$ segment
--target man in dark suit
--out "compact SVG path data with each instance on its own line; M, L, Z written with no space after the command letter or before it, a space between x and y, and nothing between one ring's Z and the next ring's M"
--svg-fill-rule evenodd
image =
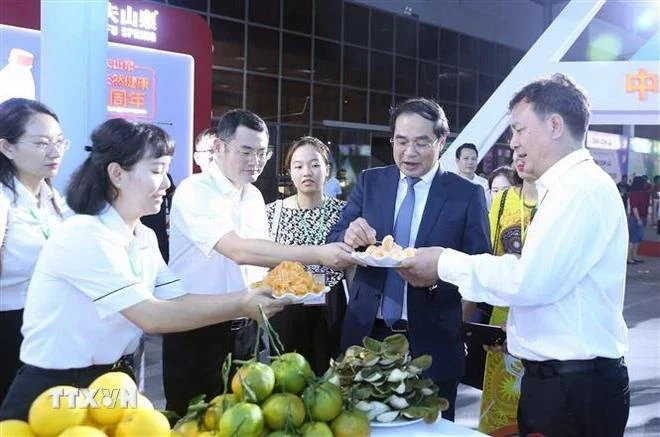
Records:
M449 132L446 116L438 103L425 99L410 99L392 109L390 123L393 136L391 140L395 165L365 170L361 173L340 219L328 236L328 242L342 241L354 248L367 246L391 233L399 245L419 247L442 245L473 254L490 252L488 216L483 189L456 175L439 169L439 156ZM461 334L461 298L455 286L439 281L419 287L408 286L396 270L370 267L358 267L350 291L350 297L343 327L342 348L361 343L365 335L380 339L397 332L405 334L409 340L413 357L429 353L434 359L428 374L440 388L440 394L450 401L450 409L442 414L445 419L453 420L457 386L464 371L465 352Z

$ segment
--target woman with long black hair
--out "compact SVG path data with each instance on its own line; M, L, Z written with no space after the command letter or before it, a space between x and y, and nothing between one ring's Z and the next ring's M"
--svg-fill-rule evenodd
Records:
M48 107L36 101L18 98L12 98L0 104L0 333L0 349L3 355L3 364L0 368L0 404L20 366L19 350L22 339L20 331L28 286L40 251L55 227L61 223L66 205L51 184L51 179L57 175L64 153L69 148L69 141L64 138L57 116Z

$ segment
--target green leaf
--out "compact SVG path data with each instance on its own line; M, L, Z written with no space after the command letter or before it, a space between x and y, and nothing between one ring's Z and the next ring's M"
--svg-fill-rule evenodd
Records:
M229 384L229 378L231 373L232 359L232 354L230 351L227 355L222 365L221 372L223 384L223 389L222 393L225 394L227 393Z
M363 365L366 367L370 367L376 365L380 359L380 357L375 353L369 350L368 350L363 353L362 357Z
M437 409L427 408L425 413L423 417L425 423L430 424L435 423L440 415L440 411Z
M341 361L351 360L359 357L362 351L363 353L364 349L362 347L355 345L348 347L345 353L345 355Z
M384 352L391 354L393 353L401 355L409 351L409 343L406 337L402 334L395 334L385 338L383 342L383 348Z
M181 416L177 413L175 411L165 410L157 410L165 416L168 420L181 419Z
M363 344L366 349L371 352L375 354L379 354L380 353L382 349L383 343L374 339L370 337L364 337L363 340Z
M421 370L426 370L430 368L432 364L432 357L429 355L422 355L412 360L409 365L417 368Z
M374 390L371 386L367 385L361 385L355 390L354 395L358 400L364 400L368 399L373 395L374 391Z
M424 388L430 387L433 385L433 381L431 379L427 378L422 378L424 379L412 379L411 382L412 387L414 390L418 390Z
M258 399L255 393L243 378L242 378L239 373L239 379L243 392L244 395L247 400L251 402L256 403Z
M412 419L415 418L420 418L424 417L425 412L426 412L424 407L414 406L412 407L408 407L402 410L401 409L401 413L404 417Z

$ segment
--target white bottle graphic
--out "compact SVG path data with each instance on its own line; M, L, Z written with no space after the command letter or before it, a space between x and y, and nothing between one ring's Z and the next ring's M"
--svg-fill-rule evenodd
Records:
M30 52L22 49L12 48L9 55L8 63L0 72L0 103L14 97L20 97L34 100L36 96L34 79L32 73L32 68L34 60L34 55Z

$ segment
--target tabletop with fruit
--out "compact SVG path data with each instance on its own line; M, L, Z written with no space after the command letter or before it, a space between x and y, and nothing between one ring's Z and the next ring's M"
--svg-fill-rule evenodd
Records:
M269 365L253 360L241 362L229 385L230 358L223 364L223 374L231 390L206 402L202 396L192 400L187 414L171 429L166 414L155 410L149 400L139 393L133 405L122 397L122 393L137 393L136 383L124 373L112 372L100 376L84 393L96 393L94 401L81 395L81 389L65 386L53 387L40 395L31 405L28 422L14 421L0 422L0 436L53 437L167 437L290 437L355 437L366 436L383 437L399 435L404 431L407 435L478 436L482 434L438 418L440 411L448 406L447 401L438 397L433 383L420 375L430 364L430 357L424 356L411 359L404 335L394 335L381 342L365 337L364 346L350 346L341 360L333 361L329 370L321 378L314 375L305 357L297 353L277 353ZM113 394L107 399L103 398L105 392Z
M260 319L257 338L269 340L258 341L254 348L254 358L248 361L233 360L230 354L222 365L225 392L207 402L203 394L191 400L187 414L177 420L172 430L168 416L173 423L172 413L156 411L150 401L137 391L136 383L125 373L110 372L100 376L87 388L60 386L48 389L32 403L27 422L13 420L0 422L0 437L176 437L355 437L368 436L383 437L401 435L478 436L482 434L439 418L440 412L448 407L447 400L438 396L437 387L423 372L431 366L431 357L427 355L412 358L406 336L397 333L380 341L365 337L362 346L350 346L338 360L331 360L329 370L323 375L315 376L305 356L294 352L285 353L276 333L262 311ZM271 355L268 363L256 361L266 344Z

